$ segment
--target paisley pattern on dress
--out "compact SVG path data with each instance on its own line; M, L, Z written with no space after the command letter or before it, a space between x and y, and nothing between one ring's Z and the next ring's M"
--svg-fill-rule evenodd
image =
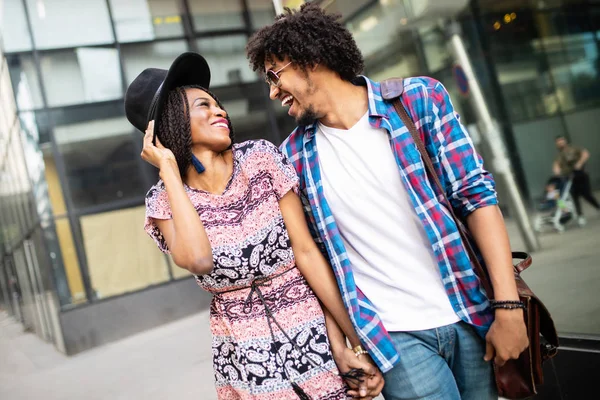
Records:
M232 176L224 192L218 195L185 186L185 190L202 220L212 247L214 268L210 274L195 277L199 286L214 294L210 309L213 365L218 398L224 400L244 399L275 400L299 399L289 383L291 378L314 400L347 400L346 389L331 355L323 313L318 300L296 267L289 237L279 207L279 200L290 190L298 191L298 179L294 169L274 145L264 140L257 140L234 145L234 167ZM146 195L146 218L145 229L154 240L161 251L168 253L169 249L154 221L158 219L170 219L172 216L164 183L160 180ZM252 282L267 277L273 278L260 284L250 297ZM265 302L278 323L269 323ZM295 345L290 343L280 328L294 341Z

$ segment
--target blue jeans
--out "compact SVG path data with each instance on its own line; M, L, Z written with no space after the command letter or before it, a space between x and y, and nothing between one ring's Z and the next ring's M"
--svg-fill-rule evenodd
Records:
M391 370L384 374L385 384L382 393L386 400L407 400L411 399L478 400L498 399L491 362L484 362L485 342L470 325L461 321L450 325L428 330L408 332L390 332L394 344L400 355L400 362Z

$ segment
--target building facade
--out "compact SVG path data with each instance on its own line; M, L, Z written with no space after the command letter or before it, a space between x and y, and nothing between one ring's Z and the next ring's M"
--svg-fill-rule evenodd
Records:
M279 144L294 127L285 110L268 99L268 89L260 77L249 69L243 48L253 31L274 20L272 0L85 0L5 0L0 3L0 30L3 46L0 91L2 106L0 116L0 302L24 324L69 355L189 314L207 306L210 297L197 288L187 272L175 266L171 259L159 252L143 230L145 192L157 179L157 171L139 158L143 135L130 126L124 115L123 97L128 84L146 67L167 68L179 53L192 50L204 55L212 68L212 87L232 118L238 141L262 137ZM553 0L472 0L457 15L475 70L495 119L501 127L522 190L533 202L551 171L555 136L564 135L594 154L600 154L600 126L594 121L600 113L600 79L599 75L600 5L597 1ZM366 74L375 80L393 76L431 75L443 82L454 97L455 105L477 139L477 122L468 100L456 84L453 59L446 46L445 18L411 21L410 2L397 0L319 1L324 8L342 14L365 56ZM597 189L600 185L600 157L592 157L588 166Z

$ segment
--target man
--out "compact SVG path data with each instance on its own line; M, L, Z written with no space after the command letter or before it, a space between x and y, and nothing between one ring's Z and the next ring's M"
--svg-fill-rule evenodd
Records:
M558 150L558 154L553 164L553 172L555 176L569 177L573 177L571 192L578 217L578 222L580 226L586 225L586 221L582 210L580 198L582 197L595 208L600 211L600 205L592 193L589 175L585 170L585 165L590 156L587 149L570 145L564 136L558 136L555 140L556 147Z
M491 359L499 365L518 356L528 345L522 310L497 308L494 312L473 270L455 224L427 176L417 148L390 102L383 100L379 83L362 76L363 59L350 32L331 15L327 15L316 5L305 3L298 12L287 12L276 19L275 23L258 31L249 41L247 51L253 69L265 72L271 99L280 101L299 125L280 147L298 172L305 211L317 241L329 257L347 308L367 351L385 375L383 394L386 400L405 399L497 399ZM497 203L493 179L485 170L441 83L429 78L404 79L404 103L422 136L452 205L468 226L491 275L496 300L518 301L507 232ZM368 398L378 395L377 376L369 380L370 392L350 393ZM339 345L331 338L334 355ZM338 365L343 372L348 366Z

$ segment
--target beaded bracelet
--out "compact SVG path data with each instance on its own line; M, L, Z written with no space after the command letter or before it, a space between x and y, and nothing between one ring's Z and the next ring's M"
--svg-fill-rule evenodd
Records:
M509 310L516 309L525 309L525 305L522 301L518 300L506 300L500 301L494 300L490 300L490 304L492 309L511 309Z

